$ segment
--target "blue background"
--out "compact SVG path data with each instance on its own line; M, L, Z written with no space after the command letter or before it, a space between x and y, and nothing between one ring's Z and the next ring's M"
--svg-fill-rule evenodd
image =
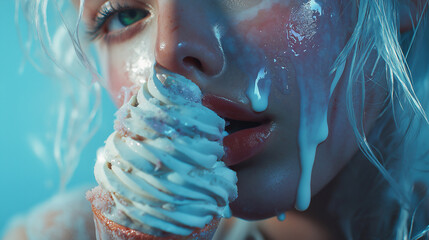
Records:
M25 59L18 42L17 33L14 22L14 0L0 1L0 8L2 12L0 19L1 40L0 45L0 166L0 236L2 236L8 221L15 215L28 213L34 206L46 200L58 191L58 170L53 161L43 162L37 158L30 146L30 138L42 138L55 125L55 116L49 115L49 109L56 106L51 103L55 102L55 89L51 80L38 73ZM101 146L108 135L112 132L113 118L115 108L105 92L103 92L103 123L99 131L85 149L82 155L82 160L69 186L71 188L87 184L95 185L93 174L93 167L95 160L97 148ZM19 71L24 66L23 71Z

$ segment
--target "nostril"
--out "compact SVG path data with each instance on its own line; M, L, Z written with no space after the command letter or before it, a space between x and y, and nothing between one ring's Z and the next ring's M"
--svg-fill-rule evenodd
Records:
M184 65L187 67L193 67L197 69L202 72L204 72L203 66L201 62L201 61L196 58L192 57L185 57L183 60Z

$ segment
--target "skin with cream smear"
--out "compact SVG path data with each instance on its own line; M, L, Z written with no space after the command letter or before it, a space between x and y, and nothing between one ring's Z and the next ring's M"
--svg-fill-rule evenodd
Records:
M225 163L238 173L238 199L230 205L234 215L247 219L259 219L280 215L279 219L284 219L283 213L292 209L304 210L308 208L311 196L317 193L336 176L358 150L353 133L348 122L345 104L346 88L345 78L331 74L331 67L353 31L353 18L350 7L339 0L292 0L288 1L272 0L218 0L214 1L184 0L110 1L86 0L84 19L90 29L94 28L98 16L99 27L94 41L98 49L100 61L106 77L109 92L119 107L137 87L150 77L152 67L156 63L171 71L189 78L199 86L204 96L203 103L231 123L229 135L225 137ZM375 82L368 82L365 100L372 103L381 103L385 95ZM383 104L366 104L365 127L369 131ZM111 14L101 22L100 11Z

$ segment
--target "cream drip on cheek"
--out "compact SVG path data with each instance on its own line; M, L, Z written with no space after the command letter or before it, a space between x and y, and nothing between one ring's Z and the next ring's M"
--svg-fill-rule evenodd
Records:
M288 43L288 46L294 55L297 56L304 54L317 46L316 41L314 41L314 37L318 30L318 19L322 14L322 7L315 0L311 0L306 3L292 9L289 22L286 26L287 31L286 31Z
M257 15L253 18L248 20L242 21L238 24L238 30L246 37L246 41L254 48L258 50L259 56L256 54L249 54L247 60L243 63L248 66L257 65L259 67L247 67L254 70L254 72L247 90L247 95L252 104L253 109L258 112L264 111L267 108L270 91L272 85L279 89L283 94L287 94L289 90L288 85L288 78L294 75L290 62L287 49L286 29L284 26L289 22L290 8L283 4L277 3L271 5L271 8L259 10ZM250 61L256 61L257 64L253 63L249 64Z
M275 4L269 9L260 10L255 18L240 23L240 30L245 33L247 37L255 41L256 45L263 51L269 63L271 76L274 81L273 85L280 89L283 94L288 94L288 80L298 77L297 81L300 93L300 124L298 140L298 149L301 166L301 171L295 207L299 210L306 210L310 204L311 194L311 178L317 146L328 137L328 130L327 117L329 101L337 82L329 74L331 60L320 55L333 55L330 51L336 47L329 44L340 45L338 39L329 38L331 33L323 28L318 28L322 17L324 24L334 24L333 19L334 13L327 16L323 14L325 9L316 0L309 0L304 3L294 7L284 5L279 3ZM321 46L330 50L319 51Z
M290 33L294 30L297 35L289 39L290 45L293 52L298 77L297 81L300 91L300 123L298 139L301 171L295 207L299 210L306 210L310 204L311 194L311 177L317 149L318 145L327 139L329 131L328 126L328 114L329 102L344 68L344 66L340 66L340 69L335 76L330 75L330 69L336 57L344 43L344 34L341 30L336 32L332 26L337 26L340 30L342 25L337 22L333 9L326 10L314 0L310 0L291 15L291 20L292 27Z

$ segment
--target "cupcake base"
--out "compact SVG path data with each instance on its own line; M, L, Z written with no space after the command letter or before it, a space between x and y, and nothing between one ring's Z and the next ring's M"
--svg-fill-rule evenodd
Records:
M220 219L216 218L214 219L202 229L198 229L193 232L187 236L172 235L160 237L147 234L126 227L112 221L105 217L101 212L101 211L92 205L92 209L94 217L94 221L96 230L96 240L120 240L124 239L133 240L183 240L191 239L200 240L211 240L217 229Z

